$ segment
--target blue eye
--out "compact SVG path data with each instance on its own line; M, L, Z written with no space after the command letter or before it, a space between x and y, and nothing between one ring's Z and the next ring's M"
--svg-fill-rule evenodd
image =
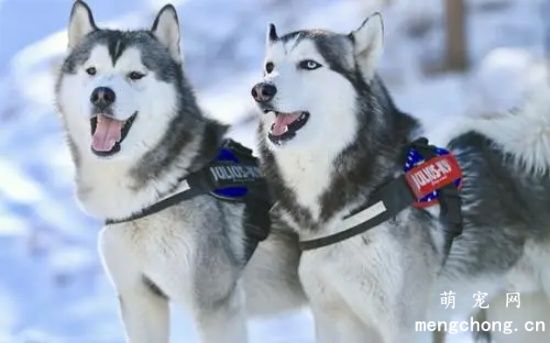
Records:
M91 76L94 76L97 72L96 68L94 67L90 67L86 69L86 73Z
M299 63L299 68L306 70L314 70L320 68L322 65L319 63L313 60L304 60Z

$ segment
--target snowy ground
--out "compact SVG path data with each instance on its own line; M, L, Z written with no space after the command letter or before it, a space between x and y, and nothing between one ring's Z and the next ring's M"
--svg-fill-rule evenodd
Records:
M121 328L117 318L114 294L101 269L95 246L99 222L83 214L73 196L72 169L58 119L54 109L53 90L54 74L66 46L64 30L72 0L0 0L0 342L38 341L43 342L117 342L122 340ZM426 75L421 71L440 62L443 55L442 0L402 0L383 10L386 20L386 51L381 71L401 108L420 117L431 127L465 114L479 115L520 105L528 89L544 75L532 66L543 56L544 25L542 19L542 0L469 0L468 34L471 50L472 70L465 74ZM280 32L306 27L322 27L345 32L354 28L377 7L377 1L343 0L232 0L176 0L182 24L183 46L188 74L196 88L201 102L211 115L230 123L238 123L233 134L249 145L253 145L252 122L246 120L253 111L248 90L260 74L266 22L275 22ZM89 0L99 24L121 27L149 26L155 12L165 2L150 0ZM313 342L311 317L305 312L269 321L253 321L250 326L253 342ZM194 341L191 326L183 314L179 313L173 324L177 341Z

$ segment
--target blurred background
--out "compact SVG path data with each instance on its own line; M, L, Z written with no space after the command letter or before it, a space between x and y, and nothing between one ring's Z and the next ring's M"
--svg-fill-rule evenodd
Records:
M550 0L174 0L180 16L185 68L203 106L211 116L235 125L231 135L253 147L254 110L249 90L261 74L266 23L275 22L280 33L307 27L347 32L359 26L366 16L376 10L382 11L385 19L385 52L380 71L399 107L432 126L464 116L487 116L520 106L532 90L549 80L544 61L550 47ZM67 42L65 29L73 0L0 0L0 342L120 342L123 338L117 315L115 295L102 270L96 250L96 239L101 223L85 215L74 198L73 170L54 103L53 92L56 71L64 55ZM169 1L141 0L88 0L98 24L104 27L130 28L149 27L158 9ZM272 320L256 320L249 323L253 342L313 342L312 319L307 311ZM183 314L178 314L173 324L177 342L195 341L190 324ZM468 338L456 336L450 342L468 342Z

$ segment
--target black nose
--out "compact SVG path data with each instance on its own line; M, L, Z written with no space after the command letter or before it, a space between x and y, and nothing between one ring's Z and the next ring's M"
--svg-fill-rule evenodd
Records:
M277 89L274 85L270 83L263 82L255 85L252 89L251 93L254 99L258 102L266 102L272 100L276 93L277 93Z
M105 87L97 87L92 93L90 99L91 103L99 107L106 107L110 105L115 101L116 97L115 93L111 88Z

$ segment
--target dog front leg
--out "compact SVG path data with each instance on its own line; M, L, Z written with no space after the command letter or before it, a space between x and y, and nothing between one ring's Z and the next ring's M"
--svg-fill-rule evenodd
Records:
M246 320L244 305L244 295L241 286L236 286L228 296L222 299L218 299L209 304L203 304L197 309L195 314L200 342L205 343L217 343L221 342L228 343L243 343L247 342Z
M103 264L119 296L120 311L125 328L127 341L131 343L165 343L169 341L169 307L168 300L144 275L136 257L128 245L129 240L125 238L123 230L110 230L106 228L100 233L99 242L99 249L103 260Z
M169 342L169 306L167 298L161 295L156 294L145 285L136 285L135 288L119 290L120 294L119 296L120 310L126 331L127 339L130 343L165 343Z
M375 329L367 326L363 323L348 309L335 310L331 308L312 306L312 310L315 321L315 334L317 342L322 343L336 343L340 342L353 343L378 343L382 342L380 337Z

